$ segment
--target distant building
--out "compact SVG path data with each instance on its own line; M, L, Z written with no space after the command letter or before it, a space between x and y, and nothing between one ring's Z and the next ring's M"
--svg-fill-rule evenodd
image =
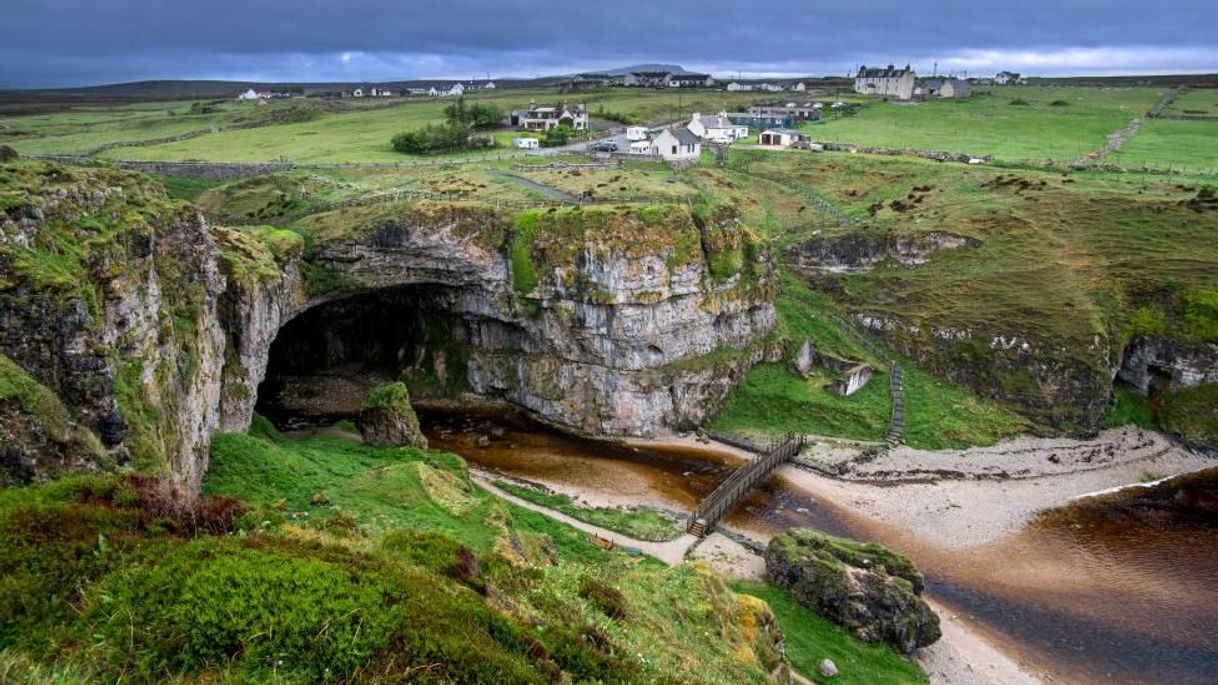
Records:
M781 92L784 90L784 86L781 84L769 82L761 83L758 88L761 90L769 92Z
M583 73L573 76L567 83L567 88L574 90L583 90L609 87L620 84L621 79L605 73Z
M702 140L725 144L729 144L748 136L748 127L735 124L729 119L728 114L724 111L715 116L704 116L699 113L694 113L687 129Z
M805 83L801 81L794 83L790 85L789 90L799 92L804 92L807 88Z
M240 100L253 100L258 99L258 95L256 91L251 88L239 94L237 97Z
M585 105L566 105L561 103L553 106L545 106L533 105L526 110L516 110L511 113L511 125L524 130L545 132L560 126L566 126L575 130L587 130L589 121Z
M709 74L684 73L682 74L674 74L670 76L668 84L671 87L689 88L706 87L710 87L714 85L714 80Z
M909 65L902 69L895 68L891 64L884 68L869 68L861 66L854 80L854 91L858 93L902 100L908 100L913 97L916 84L916 75Z
M750 84L738 82L731 82L726 86L725 90L733 92L745 92L754 90L754 86Z
M772 113L739 112L735 113L728 113L727 117L736 125L751 128L761 129L770 128L789 128L795 125L796 117L790 113Z
M664 129L650 143L650 153L671 162L679 162L697 160L701 154L701 140L687 128L677 128L673 129Z
M961 79L953 78L945 79L924 79L915 89L915 95L924 99L939 98L965 98L971 94L971 86L969 82Z
M673 76L672 72L662 71L641 71L639 72L632 72L625 77L624 81L624 85L628 86L643 87L668 87Z
M790 102L780 106L772 105L755 105L748 108L748 114L769 115L783 117L792 116L795 120L808 121L818 121L821 117L822 103L802 103Z
M1023 82L1021 75L1020 73L1008 71L1002 71L997 74L994 80L995 83L999 85L1017 85Z
M396 94L387 87L371 87L366 90L365 95L368 97L392 97Z
M539 139L531 137L517 137L513 139L513 147L521 149L538 149L539 145Z

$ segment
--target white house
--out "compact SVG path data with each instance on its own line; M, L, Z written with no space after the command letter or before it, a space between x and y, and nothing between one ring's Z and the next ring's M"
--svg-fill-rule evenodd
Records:
M994 80L995 83L999 85L1016 85L1022 82L1023 80L1020 73L1008 71L1002 71L997 74Z
M737 92L745 92L754 90L754 86L750 84L744 84L737 82L731 82L726 87L726 91Z
M357 88L352 91L352 97L360 98L365 96L365 91L361 88Z
M465 93L465 88L462 83L458 82L448 88L439 90L439 95L442 97L454 97L461 96Z
M576 130L587 130L589 121L585 105L570 105L560 104L555 106L541 106L533 105L527 110L520 110L512 112L510 121L512 125L525 130L540 131L548 131L559 126L566 126Z
M782 92L784 89L781 84L767 82L760 85L760 89L764 91L771 92Z
M238 97L239 100L253 100L258 99L258 95L256 91L251 88L239 94Z
M748 127L734 124L728 117L726 111L721 111L718 115L710 116L704 116L699 113L694 113L687 129L701 139L718 143L729 144L748 136Z
M791 85L790 90L795 91L802 92L806 91L806 84L801 81L795 83Z
M539 139L530 137L518 137L513 139L513 145L515 148L526 149L539 149Z
M758 141L759 145L768 146L788 147L795 143L806 140L807 136L791 129L781 128L775 129L768 129L764 131L759 135Z
M632 141L647 141L648 137L648 129L643 126L631 126L626 129L627 140Z
M650 154L660 157L669 162L698 160L701 154L701 140L686 128L678 128L674 129L663 129L650 143Z
M651 148L651 141L645 139L640 140L635 140L630 142L629 151L630 154L639 154L644 155L652 153Z

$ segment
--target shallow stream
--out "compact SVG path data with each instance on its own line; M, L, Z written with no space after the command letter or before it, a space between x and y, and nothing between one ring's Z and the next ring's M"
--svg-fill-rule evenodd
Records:
M851 511L847 503L817 500L777 475L751 495L726 521L731 528L762 540L790 526L811 526L831 533L881 542L911 557L927 576L927 595L962 617L1013 656L1053 675L1058 682L1218 684L1218 468L1155 488L1135 488L1113 497L1089 500L1048 513L1020 532L995 543L958 552L932 546L895 527L878 524ZM456 452L478 467L578 491L592 504L645 504L689 510L739 463L734 455L707 447L637 448L570 437L515 416L421 412L421 418L433 448ZM476 447L478 435L495 436L485 448Z

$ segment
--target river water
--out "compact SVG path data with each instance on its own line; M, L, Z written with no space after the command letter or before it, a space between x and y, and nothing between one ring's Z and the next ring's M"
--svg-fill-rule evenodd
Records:
M973 619L971 623L1011 654L1066 683L1167 683L1185 685L1218 684L1218 468L1152 488L1135 488L1110 497L1084 500L1044 515L1019 533L994 544L954 552L928 545L902 530L863 519L843 503L816 500L778 475L756 490L725 522L732 528L762 540L790 526L811 526L830 533L881 542L909 556L927 576L927 594L951 611ZM642 449L569 437L515 416L420 412L432 448L456 452L480 467L590 493L609 503L639 503L690 510L740 463L733 455L712 449L672 447ZM476 447L477 435L496 435L488 447Z

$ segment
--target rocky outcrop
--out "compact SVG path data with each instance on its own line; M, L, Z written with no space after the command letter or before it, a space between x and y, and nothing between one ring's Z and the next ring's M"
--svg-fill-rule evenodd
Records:
M332 316L348 322L340 328L352 332L361 326L347 302L367 306L351 298L386 298L372 307L391 307L396 321L417 316L439 331L395 351L399 366L432 368L442 352L445 374L462 376L468 392L521 405L550 423L597 435L652 435L667 428L691 428L710 418L755 362L776 354L758 342L774 325L772 272L768 254L762 248L738 243L742 232L729 217L698 226L684 209L647 219L619 210L573 210L525 215L533 223L524 246L502 216L488 210L399 205L332 213L315 219L319 237L311 263L345 285L306 304L305 308L334 308ZM337 339L306 343L331 349L319 363L335 364L360 343L337 334ZM711 273L716 250L727 255L731 267ZM323 321L311 321L310 328L327 327Z
M140 469L171 471L188 485L197 486L205 469L209 436L218 423L219 380L223 361L224 338L216 308L224 286L215 245L200 215L190 208L163 201L163 190L143 177L106 170L22 164L5 177L13 201L0 217L0 350L62 401L73 419L93 432L114 460L133 460Z
M417 417L410 403L409 394L405 384L400 381L379 386L367 394L355 423L365 443L377 446L427 448L427 440L421 431Z
M800 603L844 627L859 639L868 642L884 641L906 655L937 640L941 637L938 617L920 596L923 589L923 578L908 560L876 544L865 544L834 537L809 529L796 528L774 537L766 550L766 577L769 582L789 590Z
M1126 346L1116 377L1145 394L1151 391L1152 386L1159 385L1158 390L1177 390L1206 383L1218 383L1218 344L1212 342L1190 345L1167 339L1139 335Z
M855 230L848 233L815 237L798 243L788 252L787 263L796 270L806 275L862 273L870 271L880 264L889 263L905 267L914 267L925 263L936 251L981 246L981 240L942 231L908 234Z
M206 468L209 437L214 430L246 429L279 345L316 371L344 361L374 362L411 380L416 373L489 399L512 401L554 424L598 435L651 435L669 428L692 428L708 419L756 362L782 355L764 339L774 324L772 267L768 250L751 236L729 208L696 217L686 208L577 209L509 216L486 208L440 203L397 203L347 208L309 219L310 255L298 234L268 227L210 228L191 206L166 200L162 188L142 176L117 171L18 161L17 172L2 178L21 199L6 205L0 224L0 351L62 401L72 420L96 436L106 460L134 460L139 469L172 471L187 486L198 487ZM24 453L7 461L29 465ZM375 308L396 305L393 316Z
M978 395L1018 406L1023 414L1043 425L1072 435L1094 435L1108 406L1112 376L1109 344L1101 337L1079 346L1048 342L1017 332L995 332L917 324L887 313L861 312L854 317L863 329L886 345L940 377L968 388Z

